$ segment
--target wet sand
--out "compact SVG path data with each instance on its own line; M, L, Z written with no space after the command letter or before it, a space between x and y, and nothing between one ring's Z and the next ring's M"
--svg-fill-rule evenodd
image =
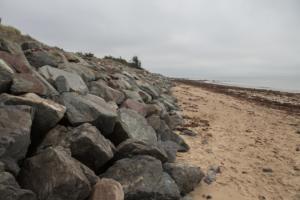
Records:
M178 162L187 162L200 166L205 173L210 166L220 166L221 173L217 175L216 181L211 184L201 183L197 189L191 194L194 200L211 198L217 200L300 200L300 117L297 109L298 103L297 95L270 93L253 90L252 93L243 89L235 89L234 93L239 93L248 95L236 95L219 88L190 84L177 83L173 90L173 94L177 97L185 119L185 126L198 134L194 136L182 135L191 147L189 153L179 153ZM251 99L251 94L258 97L257 93L261 95L266 101ZM268 101L273 101L273 105L269 106ZM230 86L225 90L230 92Z

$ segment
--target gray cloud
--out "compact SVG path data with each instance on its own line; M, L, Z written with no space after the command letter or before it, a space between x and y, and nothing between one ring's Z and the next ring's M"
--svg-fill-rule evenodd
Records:
M223 76L237 76L265 74L273 74L277 76L292 74L300 78L300 19L300 1L296 0L196 0L112 0L108 1L100 0L77 1L71 0L28 0L24 1L16 0L0 0L0 12L4 22L18 27L25 32L48 44L63 47L68 50L75 51L90 51L99 56L111 55L129 58L133 55L137 55L142 59L144 67L154 72L161 72L168 75L177 76L185 76L203 78L211 78Z

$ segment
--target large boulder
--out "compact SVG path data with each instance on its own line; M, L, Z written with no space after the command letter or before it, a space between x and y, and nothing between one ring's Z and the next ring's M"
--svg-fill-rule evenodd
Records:
M4 60L0 59L0 93L8 91L12 81L12 79L14 72L7 64Z
M7 170L13 172L11 173L18 174L18 168L19 167L15 166L18 161L24 158L26 154L31 141L30 140L30 136L32 121L33 112L30 106L0 106L0 159L6 166Z
M130 109L122 108L118 111L118 121L115 128L114 132L110 137L112 141L116 144L120 144L123 141L130 138L142 141L146 143L147 144L155 144L157 143L157 139L156 134L153 128L148 124L146 119L141 115L135 111Z
M132 90L133 88L133 86L126 80L122 78L117 78L119 79L110 79L108 83L108 85L114 88L125 90Z
M177 104L176 105L176 100L175 98L171 96L166 94L161 94L158 100L158 101L164 104L164 105L167 109L169 111L178 110L179 108Z
M173 130L177 127L183 124L184 121L183 118L179 112L170 112L169 114L165 116L165 121L169 127L169 128Z
M149 83L142 81L137 81L138 86L139 84L140 89L144 91L147 94L151 95L152 98L155 99L159 97L159 93L157 89L152 85L149 84Z
M90 83L89 90L90 88L90 93L98 96L101 97L107 101L113 101L117 104L121 104L124 100L125 98L125 94L124 96L123 92L117 90L110 87L102 80L97 80L99 81L94 81Z
M63 76L58 76L55 80L55 86L57 90L59 93L70 92L70 87L68 81L67 83L67 79Z
M127 99L131 99L142 103L143 101L143 100L139 93L137 92L139 91L127 90L123 90L124 93Z
M12 54L2 51L0 51L0 58L3 60L11 67L17 72L22 73L30 73L32 71L30 66L28 62L24 56L25 55L17 54Z
M121 143L117 148L114 158L117 159L128 158L133 157L139 155L148 155L154 157L162 162L166 162L168 159L168 157L165 151L161 148L155 145L147 144L142 141L137 140L133 139L127 139L127 140Z
M23 42L21 45L21 47L23 51L30 50L37 50L41 48L42 47L41 43L39 43L35 41L25 41L27 42Z
M96 126L102 133L106 135L112 133L114 128L117 117L117 113L114 107L110 104L105 102L105 100L100 97L93 95L89 94L85 95L81 95L76 93L63 93L62 96L62 100L64 104L67 108L67 117L70 123L75 126L88 122Z
M70 147L73 158L74 157L95 171L99 171L101 167L109 161L113 156L114 145L101 134L96 127L89 124L84 124L71 131L70 142Z
M19 182L22 187L31 190L35 192L39 200L82 200L88 197L92 189L92 187L98 180L94 173L86 167L74 159L65 151L61 148L52 148L50 147L36 155L25 160L23 164L22 169L19 175Z
M63 52L63 54L67 60L68 62L73 63L79 63L81 60L81 58L77 55L75 53L69 52Z
M53 129L48 133L43 141L39 147L39 151L50 146L54 147L57 146L61 146L70 149L72 156L96 172L113 157L114 145L102 135L95 126L87 123L79 126L75 128L67 128L59 125Z
M47 89L47 97L51 97L49 98L51 99L55 98L54 99L58 96L59 96L59 95L58 91L54 88L54 86L49 83L41 74L36 71L32 71L33 76L39 80L39 81L43 83L43 84Z
M124 200L124 192L122 187L120 183L112 179L102 178L104 179L99 180L94 186L92 194L90 196L89 200Z
M10 89L11 93L15 94L34 93L39 95L46 96L48 95L48 88L44 85L42 81L41 81L36 77L31 74L27 73L28 74L25 73L21 74L14 74L11 88Z
M15 54L13 53L18 53L20 51L20 47L15 43L14 43L11 41L1 37L0 40L0 51L4 51L5 52Z
M141 115L145 117L147 114L147 105L131 99L127 99L127 100L123 102L121 107L130 109L134 110L140 114Z
M65 78L66 82L70 88L70 91L74 92L78 92L84 94L88 92L88 88L82 78L77 74L69 72L59 69L49 66L44 66L40 68L39 69L39 73L53 85L55 85L55 82L58 77L62 76Z
M72 128L67 127L60 125L58 125L53 128L47 133L42 141L39 145L37 149L37 153L38 153L49 147L56 147L60 146L65 148L69 148L70 144L69 137L70 137L70 133L72 130Z
M149 200L179 200L180 196L178 188L173 179L167 174L163 172L162 165L160 161L152 157L148 156L136 156L136 157L119 160L102 175L103 177L115 179L117 181L122 185L125 193L125 200L134 200L138 199Z
M7 172L2 171L1 173L0 171L0 198L4 200L36 200L36 196L33 192L29 190L21 189L19 185L15 179L13 175Z
M185 164L183 163L166 163L163 165L164 171L165 171L173 178L178 186L179 189L181 194L184 195L192 191L200 182L204 176L204 174L199 167Z
M35 49L33 50L27 50L24 52L27 59L31 65L37 68L47 65L51 66L56 67L61 63L63 62L63 58L59 53L45 50L41 49Z
M158 131L160 129L161 125L161 121L162 121L160 117L161 116L155 115L151 115L147 117L147 121L150 126L152 126L152 128L156 131Z
M77 74L85 81L88 82L96 80L96 73L98 73L89 66L88 65L84 65L76 63L64 63L59 66L59 68L72 73Z
M0 59L0 70L1 72L5 72L9 74L13 74L16 72L2 59Z
M168 141L159 141L158 143L158 147L163 150L162 151L166 152L167 158L167 162L171 162L169 163L175 162L176 158L176 155L178 151L180 148L180 146L176 143L172 141L166 140Z
M159 139L163 141L172 141L178 144L179 146L179 147L178 151L183 152L187 152L190 148L189 146L182 137L177 134L171 130L165 122L166 121L161 120L160 127L157 131L156 130Z
M46 132L56 125L63 117L65 113L66 109L65 107L53 101L42 98L32 93L28 93L22 96L15 96L7 94L4 94L0 95L0 104L11 105L27 105L33 107L35 112L35 115L32 128L34 133L34 137L35 139L40 138L42 138Z
M145 103L150 103L152 100L152 96L146 92L142 90L138 90L138 92L142 99Z

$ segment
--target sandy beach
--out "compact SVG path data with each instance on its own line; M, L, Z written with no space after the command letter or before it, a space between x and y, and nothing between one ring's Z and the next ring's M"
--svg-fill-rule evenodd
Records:
M185 121L185 127L195 132L197 136L182 135L192 149L187 153L179 154L178 162L188 162L201 167L205 173L212 166L219 166L221 172L216 177L216 181L209 184L202 181L200 185L191 195L194 200L208 199L223 200L300 200L300 123L298 94L250 90L236 88L191 84L176 83L172 93L177 97L182 110Z

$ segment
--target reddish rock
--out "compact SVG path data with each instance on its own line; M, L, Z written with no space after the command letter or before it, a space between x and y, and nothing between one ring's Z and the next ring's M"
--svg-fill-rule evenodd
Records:
M96 185L95 185L92 193L90 197L90 200L124 200L124 194L123 189L120 183L112 179L102 178L104 179L99 180Z
M27 73L28 74L14 74L13 81L13 83L10 89L13 94L31 93L35 93L41 95L47 95L47 88L39 79L32 75Z
M141 103L137 101L131 99L127 99L127 100L123 102L122 107L134 110L143 116L146 116L147 114L147 106L143 103Z
M23 56L21 55L16 55L10 54L6 52L2 51L0 51L0 58L4 60L10 67L14 68L14 70L20 73L29 73L31 71L30 66L25 62L27 62Z
M154 115L158 115L160 116L162 114L163 110L159 105L155 104L147 104L147 109L146 107L147 111L147 116Z

